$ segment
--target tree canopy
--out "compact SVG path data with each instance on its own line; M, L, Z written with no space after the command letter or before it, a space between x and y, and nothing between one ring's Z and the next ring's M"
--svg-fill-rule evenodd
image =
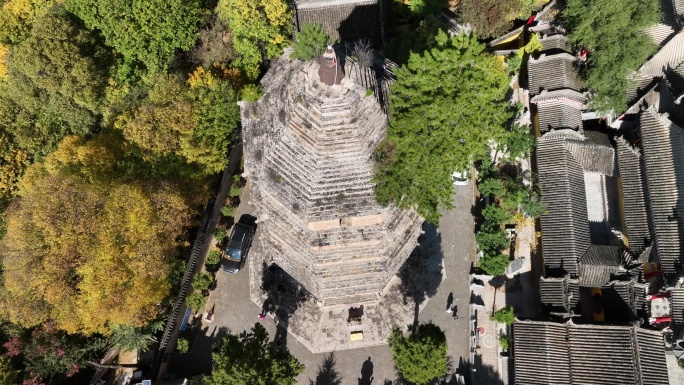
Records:
M87 134L95 127L101 109L110 57L108 52L99 45L91 33L79 27L73 17L59 8L36 19L29 36L19 44L10 48L7 57L9 69L6 82L0 82L0 128L4 127L19 147L33 156L43 156L52 151L59 140L67 134Z
M150 77L151 89L148 96L141 105L127 110L116 118L114 126L122 131L125 138L153 156L162 156L172 154L183 157L190 163L195 163L204 167L207 173L217 173L225 168L230 143L233 139L240 117L237 96L230 83L215 77L200 66L189 79L189 86L181 82L174 76L160 75Z
M390 102L390 122L387 139L376 149L376 199L383 205L393 202L403 208L414 207L426 220L435 223L439 220L439 208L450 208L453 188L449 175L456 170L467 169L471 163L488 156L489 144L500 139L505 134L505 124L513 115L504 99L509 82L504 63L485 52L485 45L478 42L475 36L459 35L450 39L441 31L437 35L436 46L422 54L411 54L408 63L396 72L397 80L391 85Z
M107 44L123 55L128 62L140 61L149 69L163 69L168 65L177 49L187 50L193 47L198 37L198 29L201 18L200 0L150 0L144 1L122 0L66 0L67 9L79 17L88 28L100 30Z
M657 23L661 17L658 0L569 0L562 16L569 30L568 39L580 48L589 50L587 65L586 84L595 94L590 101L591 107L601 112L613 110L618 114L625 110L628 102L626 92L630 84L627 76L639 68L656 49L655 43L642 30Z
M34 326L49 319L54 320L57 327L70 333L108 333L111 325L122 324L139 327L145 325L157 316L159 304L168 293L169 285L167 280L170 258L177 252L178 238L189 224L190 209L195 201L194 193L170 181L148 178L145 183L117 178L116 163L123 155L116 152L111 139L97 137L92 140L68 136L44 163L37 163L30 167L20 185L19 197L7 210L7 233L2 243L4 271L3 282L6 292L4 305L10 320L26 327Z
M260 73L262 62L280 55L285 47L289 46L289 40L293 27L291 22L293 14L286 0L219 0L216 9L217 14L221 20L227 24L232 33L233 47L238 55L234 63L251 80L256 79Z
M532 11L538 8L542 5L548 2L548 0L462 0L459 4L459 14L463 23L469 23L475 32L482 37L496 37L505 33L513 27L513 21L517 19L525 19L530 16Z
M329 39L320 24L304 24L301 30L297 35L293 45L293 51L291 55L292 58L306 60L310 60L315 58L322 54L328 43Z
M45 14L53 6L60 3L60 0L5 0L0 3L0 43L13 44L17 44L28 37L35 19Z
M419 385L428 384L434 379L445 375L447 371L447 345L445 333L437 326L431 323L410 326L410 334L406 337L397 326L393 329L388 339L388 343L392 352L394 362L397 370L408 382Z
M303 371L304 367L288 350L269 341L268 333L261 324L256 323L249 332L243 332L238 335L230 334L224 338L220 351L212 354L214 364L211 375L203 381L207 385L296 385L295 377Z

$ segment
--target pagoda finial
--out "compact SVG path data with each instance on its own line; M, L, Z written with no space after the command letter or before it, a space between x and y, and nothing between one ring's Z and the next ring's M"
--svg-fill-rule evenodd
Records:
M340 83L344 75L343 69L339 66L335 52L332 46L328 45L319 62L319 69L318 74L321 82L322 82L329 86Z

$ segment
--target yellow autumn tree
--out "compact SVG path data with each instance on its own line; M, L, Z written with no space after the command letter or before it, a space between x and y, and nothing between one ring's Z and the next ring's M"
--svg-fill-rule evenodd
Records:
M8 46L0 43L0 81L4 81L7 80L8 73L7 60Z
M63 0L4 0L0 2L0 42L11 44L17 44L26 38L29 34L35 18L46 13L54 5L63 3Z
M278 56L289 43L288 36L292 34L293 27L292 22L293 14L286 0L254 0L250 1L238 0L219 0L216 10L217 14L221 20L226 23L232 32L233 46L238 55L235 63L252 81L258 77L263 60ZM265 58L261 53L265 51Z
M105 134L90 140L68 136L44 162L31 165L22 181L19 196L7 210L7 233L0 246L0 253L4 267L2 308L12 321L26 327L34 326L49 319L54 320L59 328L70 333L109 333L112 325L120 324L143 326L157 316L160 303L169 292L168 272L171 260L179 251L182 235L190 224L190 214L196 202L192 192L175 183L152 177L140 182L117 176L116 164L117 152L111 153L101 143L115 143L116 139Z

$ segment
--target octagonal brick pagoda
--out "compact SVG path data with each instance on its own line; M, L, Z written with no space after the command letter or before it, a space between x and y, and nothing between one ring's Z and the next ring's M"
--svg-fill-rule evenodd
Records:
M375 95L360 85L364 74L350 63L342 67L331 49L319 61L290 60L288 51L275 62L262 80L263 96L256 102L241 102L244 145L244 170L252 190L252 203L256 206L260 241L270 260L282 268L315 296L320 306L355 305L377 303L383 290L415 247L423 219L413 211L381 206L375 200L373 179L374 169L373 152L386 135L388 119Z

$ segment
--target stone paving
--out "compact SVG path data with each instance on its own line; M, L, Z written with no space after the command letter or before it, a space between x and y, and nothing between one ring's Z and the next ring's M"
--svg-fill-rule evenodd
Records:
M473 220L470 212L473 201L473 186L455 186L454 209L444 213L438 227L426 226L426 238L433 236L440 243L433 246L436 253L444 258L442 263L435 263L433 257L425 268L425 272L441 271L441 284L427 293L431 300L422 303L418 318L420 322L433 322L443 329L447 337L450 358L452 363L451 373L457 370L466 374L468 355L468 303L470 294L468 276L474 257L474 247ZM262 323L272 337L281 341L307 368L298 378L298 383L303 384L315 383L319 368L330 353L312 353L306 345L296 339L313 342L313 338L300 331L313 325L303 325L297 316L290 316L286 323L276 323L274 318L270 317L260 321L257 316L263 310L251 300L249 274L259 277L259 273L251 271L252 260L237 275L219 271L217 275L218 286L209 297L207 309L215 308L214 322L203 321L197 332L197 336L190 352L186 354L173 354L170 358L169 370L178 376L188 377L199 374L208 374L211 369L211 350L214 343L227 333L238 333L251 328L256 321ZM374 384L391 384L397 379L389 347L385 344L332 352L335 363L334 369L341 381L341 385ZM323 339L349 340L345 314L341 321L332 321L337 314L319 314L320 319L329 323ZM391 293L386 296L398 301L397 306L411 306L411 319L402 318L394 322L407 324L413 321L415 304L410 301L405 305L403 301L403 294ZM252 213L253 209L249 204L249 190L244 190L236 217ZM364 321L371 313L376 318L378 313L382 319L374 322L392 322L390 313L384 314L364 308ZM456 306L460 318L456 320L445 311L450 293L453 299L451 306ZM255 247L250 253L249 260L259 253ZM263 294L258 287L254 293L258 297ZM297 339L293 334L292 330L299 330ZM342 321L342 333L337 327ZM398 276L395 280L401 282Z

